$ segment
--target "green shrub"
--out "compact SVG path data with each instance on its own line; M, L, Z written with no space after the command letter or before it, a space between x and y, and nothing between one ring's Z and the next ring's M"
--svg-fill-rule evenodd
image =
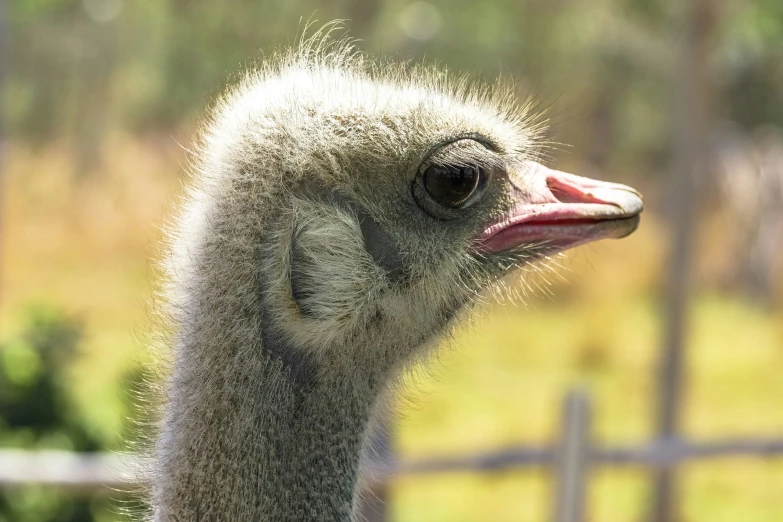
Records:
M79 344L82 338L82 327L79 320L49 309L33 308L22 333L18 338L6 340L0 347L0 447L24 449L54 449L83 452L99 451L103 446L86 424L76 407L67 384L67 372L70 365L79 354ZM109 489L96 493L74 493L43 486L19 486L0 490L0 522L90 522L105 517L110 512L106 493Z

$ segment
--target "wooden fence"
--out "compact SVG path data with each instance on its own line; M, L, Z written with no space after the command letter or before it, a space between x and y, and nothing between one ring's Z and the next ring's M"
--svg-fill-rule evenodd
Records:
M587 518L587 492L591 469L597 466L640 466L657 475L664 468L674 473L677 465L686 461L724 457L783 457L783 439L739 438L693 441L674 436L656 439L645 445L629 446L603 446L592 441L592 404L588 394L581 390L572 390L565 395L562 407L562 418L558 440L554 446L540 448L519 446L483 453L456 457L413 461L398 461L393 457L387 429L382 428L376 439L377 453L385 456L385 462L369 462L365 468L374 492L380 500L389 498L389 478L396 476L468 471L485 473L529 466L548 467L551 471L554 479L550 520L557 522L584 522ZM378 502L370 496L359 509L367 522L384 522L389 520L388 510L389 504ZM658 499L655 494L651 508L652 516L656 513Z
M445 458L414 460L400 460L395 457L389 427L381 424L374 437L375 457L364 464L363 475L370 491L360 506L361 519L371 522L385 522L389 520L390 483L393 477L458 472L474 472L489 473L521 467L548 467L553 474L551 520L558 522L582 522L586 520L588 487L591 469L597 466L642 466L655 474L662 469L674 470L678 464L691 460L738 456L755 457L783 457L783 439L729 439L706 441L691 441L674 436L656 439L645 445L631 446L602 446L593 442L591 434L593 409L588 393L573 389L565 397L562 407L562 419L558 440L553 446L545 447L516 446L489 452ZM81 490L96 490L128 486L132 484L133 461L116 455L96 454L77 454L59 451L36 452L0 450L0 487L39 484Z

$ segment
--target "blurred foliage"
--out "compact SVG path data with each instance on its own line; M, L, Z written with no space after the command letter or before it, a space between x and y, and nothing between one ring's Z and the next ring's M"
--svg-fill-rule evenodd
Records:
M0 447L51 449L87 452L99 451L105 444L91 431L75 405L66 374L74 358L79 355L79 343L82 335L80 322L49 309L35 308L30 314L21 336L0 344ZM93 512L107 509L108 505L104 495L71 494L42 487L0 489L0 522L87 522L93 520Z
M0 397L0 420L3 424L0 433L0 442L3 446L22 447L49 447L81 451L97 451L101 444L90 434L80 422L66 384L65 374L71 361L78 355L78 344L81 338L81 326L76 320L64 317L53 311L34 308L22 335L5 343L0 352L0 387L4 391Z

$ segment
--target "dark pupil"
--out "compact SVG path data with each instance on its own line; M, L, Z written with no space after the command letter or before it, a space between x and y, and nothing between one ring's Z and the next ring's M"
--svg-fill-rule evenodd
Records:
M424 186L430 197L443 206L452 207L457 207L466 202L475 191L479 182L479 173L477 168L473 166L445 166L431 165L424 171Z

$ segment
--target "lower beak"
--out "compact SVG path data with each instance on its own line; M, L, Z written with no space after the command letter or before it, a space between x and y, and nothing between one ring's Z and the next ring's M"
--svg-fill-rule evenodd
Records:
M548 254L560 251L600 239L625 237L637 228L643 207L642 197L635 189L624 185L599 181L549 169L537 163L530 162L524 177L524 189L517 187L512 181L514 205L512 209L498 220L489 224L478 234L476 247L479 252L494 253L509 251L519 247L534 246Z

